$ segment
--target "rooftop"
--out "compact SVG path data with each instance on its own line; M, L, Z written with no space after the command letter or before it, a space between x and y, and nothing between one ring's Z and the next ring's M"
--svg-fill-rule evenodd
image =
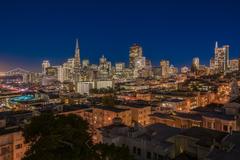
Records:
M86 105L78 104L75 104L71 105L63 105L63 112L67 112L79 110L83 110L90 109L90 106Z
M221 104L212 104L208 105L204 107L200 107L193 109L193 111L198 113L202 115L203 116L213 118L217 118L227 120L235 120L235 116L233 115L229 115L225 113L225 109L223 105Z
M227 135L227 133L217 131L204 128L198 127L193 127L186 130L179 134L181 135L198 139L197 144L201 145L199 146L209 147L215 142L221 143L221 142Z
M202 119L202 115L201 115L197 113L190 113L176 112L175 115L172 116L174 116L187 119L191 119L197 121L201 121Z
M155 113L154 113L148 116L153 117L158 117L164 119L174 120L174 118L170 115L172 114L166 114L157 112Z
M130 109L123 109L110 106L96 106L95 108L99 109L106 110L119 113L119 112L123 112L128 110Z
M167 99L163 99L162 102L175 102L176 103L185 101L184 100L184 99L170 98L165 98Z
M0 129L0 135L3 135L16 132L20 131L20 127L16 126L12 126L14 127L4 128Z
M168 142L167 139L174 136L178 135L181 131L181 129L172 127L162 124L152 124L154 125L150 125L146 127L145 126L145 131L144 133L139 135L137 138L142 140L151 141L152 144L155 144L160 146L164 148L166 148L172 145L172 143Z

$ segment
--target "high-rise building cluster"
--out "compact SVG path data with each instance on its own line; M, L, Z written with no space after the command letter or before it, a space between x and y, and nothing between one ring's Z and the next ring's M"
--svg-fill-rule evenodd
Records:
M20 160L28 148L22 135L21 127L29 123L32 117L49 111L61 115L76 114L88 122L93 142L98 143L114 144L118 146L127 146L136 160L179 159L186 156L195 159L217 160L220 156L231 160L233 155L239 155L240 145L240 99L239 88L240 80L239 59L229 59L229 45L219 47L217 42L209 66L203 65L199 57L193 57L190 65L185 65L180 68L175 67L167 58L161 59L156 67L151 62L143 53L143 46L134 43L129 49L129 63L117 61L114 65L103 53L97 64L93 64L87 59L82 59L78 40L77 39L73 56L60 65L54 65L47 60L42 61L42 73L30 72L20 68L14 69L0 75L0 159Z
M219 72L224 73L228 71L230 66L229 59L229 45L225 45L221 47L218 46L218 42L216 42L214 52L214 57L211 63L211 64L213 68L212 68L215 72Z
M142 46L136 43L131 46L129 50L129 63L128 67L124 62L118 62L113 66L111 62L103 55L99 59L99 65L89 63L91 62L87 59L83 59L81 64L80 55L80 49L78 40L76 40L76 45L74 54L74 58L69 58L66 62L59 66L51 66L49 60L44 60L42 64L42 74L44 75L43 80L45 82L53 80L54 78L61 82L68 81L73 82L76 87L84 82L85 85L100 80L104 81L111 80L120 81L124 81L137 78L150 78L150 77L159 79L162 78L168 78L176 76L179 72L178 68L171 64L169 60L161 60L159 67L155 66L153 68L151 61L144 56ZM200 64L200 58L195 56L192 60L192 63L190 67L184 66L180 69L180 74L192 74L200 76L205 75L220 73L227 74L225 73L233 72L239 70L239 59L229 59L229 45L225 45L221 47L218 46L218 42L216 42L214 50L214 56L211 58L209 67Z

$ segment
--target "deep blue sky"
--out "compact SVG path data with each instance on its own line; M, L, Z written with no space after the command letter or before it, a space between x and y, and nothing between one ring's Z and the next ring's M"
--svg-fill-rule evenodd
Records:
M16 67L23 67L30 70L40 70L41 61L48 58L52 64L60 64L73 55L75 38L80 38L81 58L89 58L91 62L98 63L98 58L103 54L113 62L120 61L128 62L128 50L132 43L138 42L143 46L144 54L147 58L151 59L154 65L158 65L161 59L168 59L175 65L180 66L191 63L191 59L196 56L200 57L201 62L208 64L210 58L213 54L213 49L216 39L221 45L226 44L230 44L230 57L238 57L240 52L240 0L84 0L68 0L64 1L58 0L39 1L33 0L29 1L23 0L1 0L0 5L0 71L7 70Z

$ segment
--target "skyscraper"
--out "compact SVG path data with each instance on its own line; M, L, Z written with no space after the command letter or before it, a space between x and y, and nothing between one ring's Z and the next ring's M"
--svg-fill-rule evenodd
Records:
M78 40L77 38L76 40L75 54L74 57L74 66L75 72L80 72L80 65L81 67L80 60L80 50Z
M230 61L229 68L229 69L232 73L234 71L238 71L239 69L239 60L237 59L231 59Z
M195 72L199 70L200 65L200 61L198 57L194 57L192 61L192 64L191 68L192 72Z
M84 68L89 67L90 63L89 59L85 59L83 60L82 61L82 67Z
M209 66L211 70L214 70L215 68L215 58L213 56L210 60L210 62Z
M44 60L42 63L42 74L45 75L46 75L46 69L51 66L50 65L50 64L48 60Z
M142 47L138 44L134 44L130 47L129 56L129 68L131 68L131 69L135 68L135 61L140 58L142 58L143 54Z
M228 70L229 66L229 45L225 45L222 47L218 47L218 43L216 42L215 48L215 52L214 56L215 55L214 59L215 65L215 70L218 72L224 72Z
M115 68L116 72L122 72L125 68L125 63L121 62L119 62L115 64Z
M169 75L170 62L167 60L161 60L160 62L161 72L161 76L165 78L167 78Z
M75 54L74 57L74 70L73 77L75 85L76 88L77 84L77 83L80 79L80 69L81 65L80 58L80 50L78 40L77 38L76 40Z

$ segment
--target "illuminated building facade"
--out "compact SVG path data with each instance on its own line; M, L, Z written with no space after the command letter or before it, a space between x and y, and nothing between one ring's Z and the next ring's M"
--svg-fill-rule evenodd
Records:
M168 78L169 76L170 62L167 60L161 60L160 62L161 72L161 76L164 78Z
M218 43L216 42L215 50L214 59L215 65L214 63L215 67L215 70L218 72L223 72L223 73L228 70L229 66L229 47L230 46L226 45L220 48L219 46L218 48Z
M123 124L130 126L132 123L132 114L131 110L127 109L122 109L109 106L98 106L93 108L93 126L97 128L99 128L110 125L113 123L113 119L117 117L120 118L121 118Z
M194 72L198 71L200 67L200 61L198 57L194 57L192 61L191 71Z
M115 68L116 72L122 72L125 68L125 63L121 62L115 64Z
M77 88L76 92L77 92L83 95L87 94L88 96L90 93L90 91L93 87L94 89L94 82L81 82L81 81L77 83Z
M187 66L183 66L181 69L181 73L184 74L188 73L189 72L189 68Z
M240 70L239 69L239 60L237 59L231 59L230 62L229 70L232 72Z
M46 75L46 70L49 66L50 68L50 62L48 60L44 60L42 63L42 74L45 75Z
M76 44L74 58L74 65L75 73L81 72L80 71L81 64L80 57L80 51L78 39L76 39Z
M91 62L87 59L83 59L85 60L82 60L82 67L85 68L89 67L90 63Z
M25 139L24 139L22 131L16 126L17 127L6 128L2 128L2 130L0 134L0 159L3 160L21 160L24 156L25 151L26 153L27 148L27 144L25 144Z
M134 67L135 69L135 63L136 59L141 58L143 56L143 52L142 47L138 44L134 44L130 47L129 56L129 68L133 69Z

